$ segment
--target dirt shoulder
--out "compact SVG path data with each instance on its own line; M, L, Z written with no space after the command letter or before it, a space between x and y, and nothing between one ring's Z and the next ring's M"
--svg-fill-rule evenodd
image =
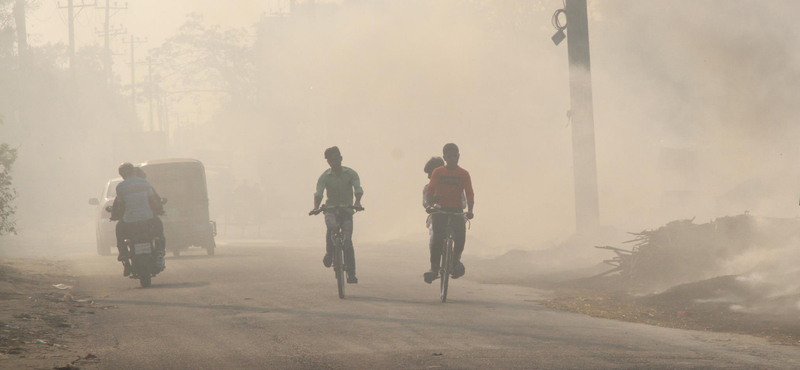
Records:
M44 369L61 368L75 368L98 360L79 350L82 337L79 330L87 322L86 317L93 314L98 310L111 308L95 304L84 297L74 296L71 289L75 284L75 278L71 273L71 264L67 261L51 259L14 259L0 258L0 330L0 368L40 368Z
M725 299L719 299L720 293L735 285L735 276L724 276L701 282L679 286L659 294L637 297L623 291L604 288L599 284L588 285L572 283L561 284L554 287L556 297L543 303L546 307L602 318L689 330L710 331L746 334L765 338L777 344L800 345L800 322L795 314L775 312L766 313L737 311L736 307L742 307Z

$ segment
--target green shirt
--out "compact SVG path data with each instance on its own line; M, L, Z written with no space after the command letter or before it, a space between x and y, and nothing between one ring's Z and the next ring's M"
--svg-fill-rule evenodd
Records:
M327 200L325 204L329 206L354 205L354 194L363 194L363 190L360 184L360 179L356 171L343 166L342 172L338 177L330 168L323 173L318 180L316 188L315 197L322 199L324 190L327 194ZM352 210L347 210L351 213L355 212Z

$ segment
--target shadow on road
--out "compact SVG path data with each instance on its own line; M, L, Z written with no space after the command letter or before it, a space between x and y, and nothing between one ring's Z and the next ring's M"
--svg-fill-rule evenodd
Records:
M346 299L353 301L374 302L397 304L422 305L426 306L455 305L477 306L481 306L484 308L500 308L519 309L527 311L546 311L551 310L548 308L531 304L524 304L504 303L469 300L461 300L449 298L447 303L442 303L434 298L429 301L412 300L378 297L351 296Z
M210 256L206 254L201 255L191 255L169 256L165 256L165 260L178 260L182 261L199 260L215 259L224 258L233 258L252 257L252 255L236 254L217 254L213 256Z
M212 284L209 282L187 282L183 283L177 283L159 284L155 284L146 289L170 289L189 288L193 288L204 287Z

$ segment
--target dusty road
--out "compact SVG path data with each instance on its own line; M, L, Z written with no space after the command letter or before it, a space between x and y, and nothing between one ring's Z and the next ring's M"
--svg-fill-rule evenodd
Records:
M177 258L169 257L167 271L155 278L153 288L141 289L137 282L122 277L114 258L85 255L73 258L78 277L75 293L90 296L98 303L119 306L88 317L85 325L75 330L84 336L85 351L99 356L101 362L82 366L86 369L443 369L800 369L800 348L774 345L756 337L678 330L599 319L542 308L536 301L548 298L547 292L521 287L478 284L465 279L453 280L449 303L439 303L436 286L422 283L421 274L425 256L383 246L357 246L360 284L348 286L349 299L339 300L332 271L322 267L320 247L279 245L245 246L221 246L216 257L207 257L200 249Z

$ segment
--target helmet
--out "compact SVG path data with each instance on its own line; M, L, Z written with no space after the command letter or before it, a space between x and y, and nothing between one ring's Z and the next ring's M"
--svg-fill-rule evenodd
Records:
M124 179L125 179L131 176L135 175L135 168L131 163L127 162L123 163L119 166L118 171L119 175Z

